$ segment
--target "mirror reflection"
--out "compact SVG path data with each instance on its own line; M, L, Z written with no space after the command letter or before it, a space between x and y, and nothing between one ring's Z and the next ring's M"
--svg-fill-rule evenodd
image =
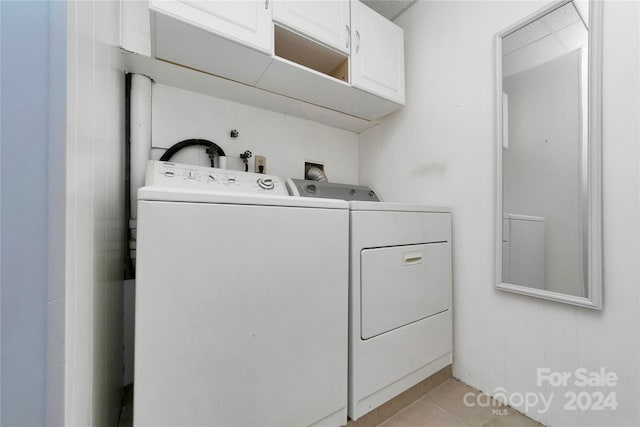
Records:
M588 298L586 285L588 188L588 3L574 1L565 4L538 19L502 38L503 144L503 179L502 282Z

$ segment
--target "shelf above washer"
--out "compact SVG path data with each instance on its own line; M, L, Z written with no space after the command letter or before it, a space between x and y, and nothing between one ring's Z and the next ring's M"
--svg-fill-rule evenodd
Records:
M379 121L371 121L306 102L270 91L169 62L133 53L125 50L121 50L125 71L142 74L151 78L156 82L256 107L278 112L321 123L334 127L358 133L377 125Z

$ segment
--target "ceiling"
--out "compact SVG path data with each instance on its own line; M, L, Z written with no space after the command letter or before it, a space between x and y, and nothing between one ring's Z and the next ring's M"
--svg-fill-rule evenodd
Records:
M383 16L390 20L394 20L398 16L414 3L417 1L415 0L362 0L363 3Z
M587 45L588 37L588 31L579 11L572 2L548 14L503 38L502 42L503 56L503 77L532 68Z

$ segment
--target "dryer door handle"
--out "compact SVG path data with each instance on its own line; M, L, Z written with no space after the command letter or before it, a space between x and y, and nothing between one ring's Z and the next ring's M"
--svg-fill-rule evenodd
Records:
M423 259L423 255L422 252L410 252L408 253L404 253L403 256L403 265L405 266L409 266L413 265L422 264Z

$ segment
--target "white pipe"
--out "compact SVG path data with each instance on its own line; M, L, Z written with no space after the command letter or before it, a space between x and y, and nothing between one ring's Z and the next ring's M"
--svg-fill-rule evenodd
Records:
M145 184L146 164L151 158L151 138L152 80L148 77L134 73L131 80L130 97L130 195L131 217L129 221L129 226L131 230L131 236L130 249L131 259L135 260L135 245L137 226L137 190Z
M140 187L144 186L146 169L146 164L151 158L151 114L152 80L148 77L134 73L131 80L130 105L130 186L131 208L131 220L137 219L137 192Z

